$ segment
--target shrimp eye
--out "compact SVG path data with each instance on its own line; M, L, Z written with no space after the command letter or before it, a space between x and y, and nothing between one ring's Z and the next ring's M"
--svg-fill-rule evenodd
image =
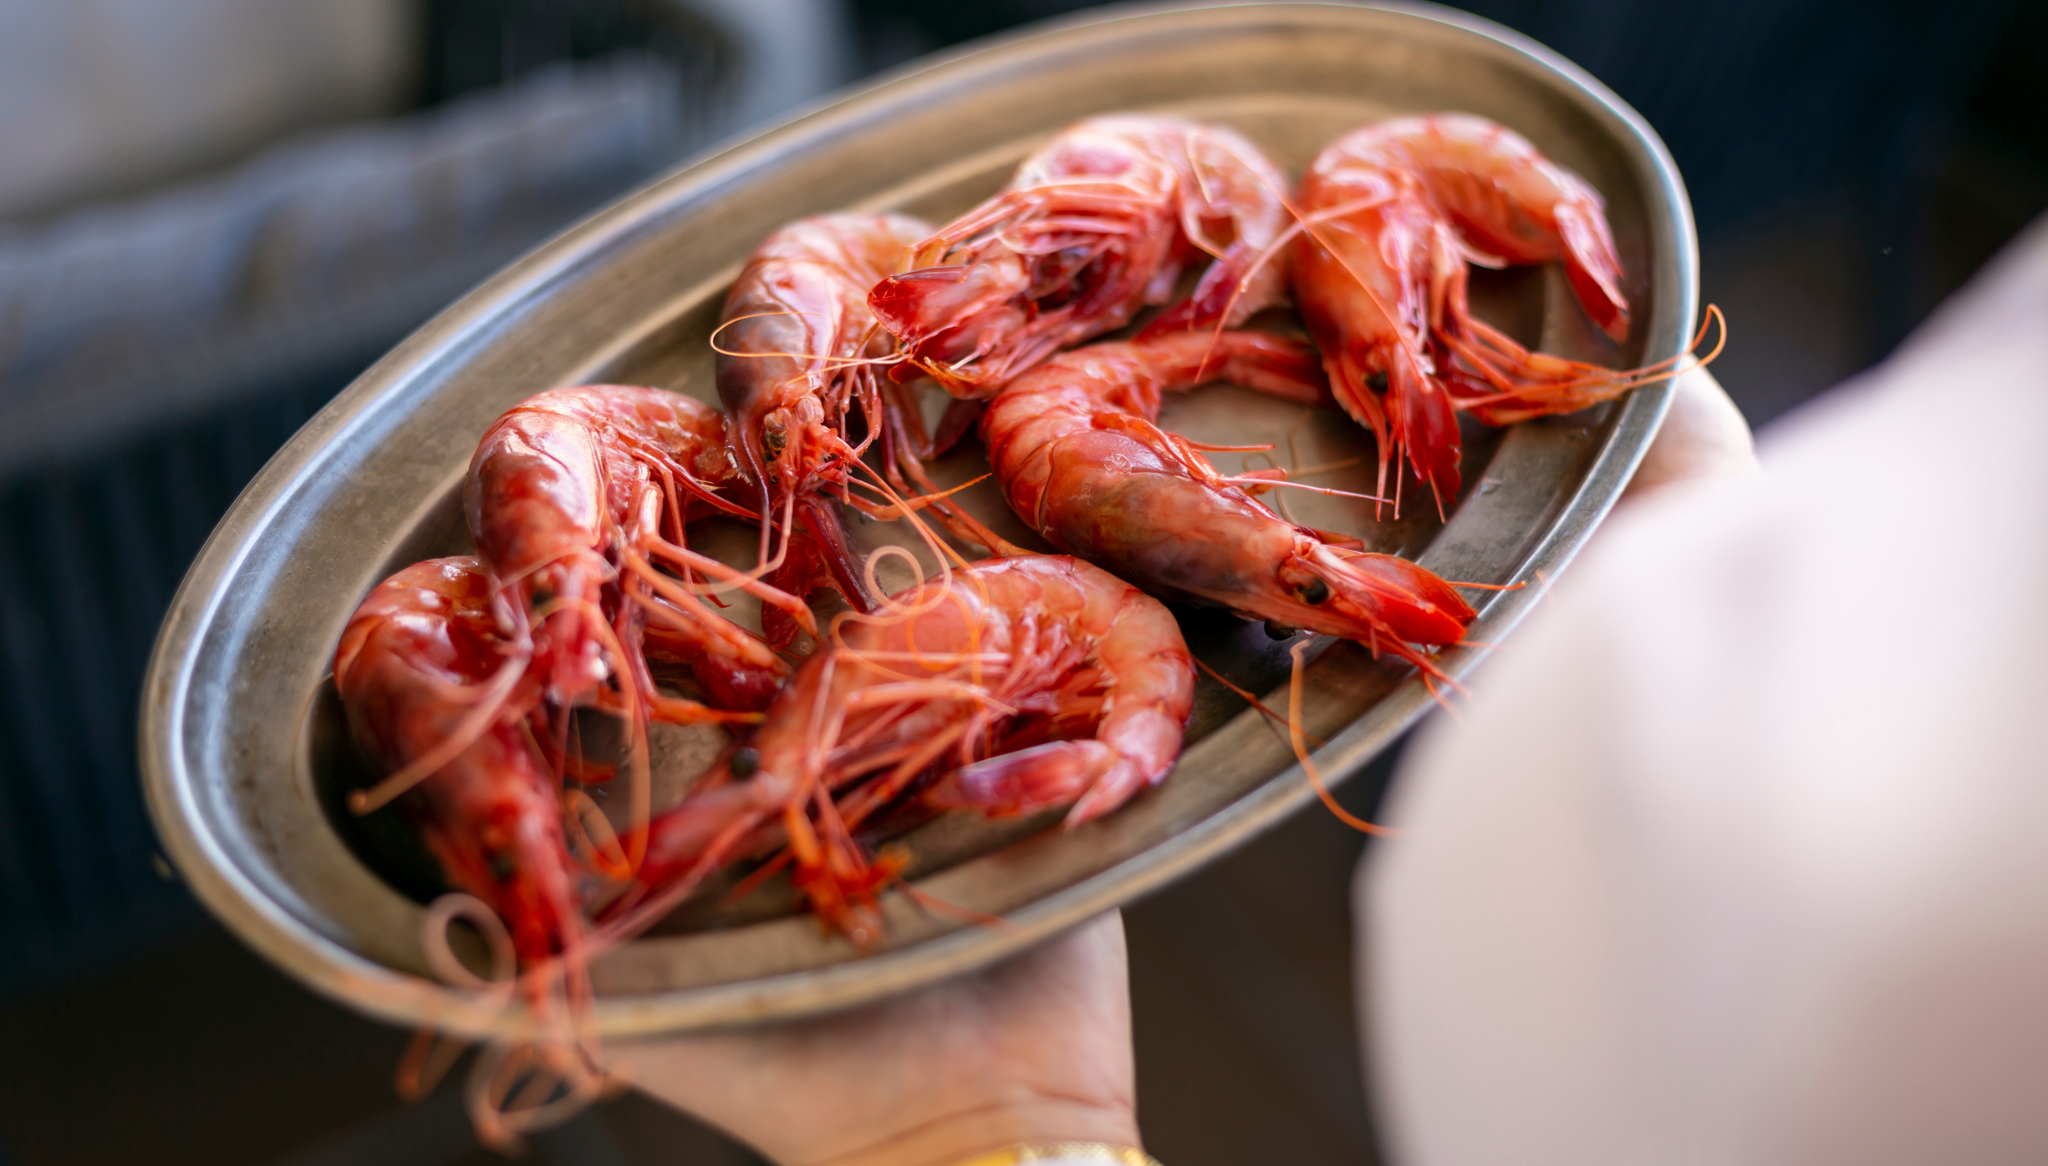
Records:
M1296 595L1304 602L1312 606L1320 605L1330 598L1331 593L1327 584L1319 578L1312 578L1297 589Z
M759 771L760 765L758 750L752 747L743 747L735 751L730 763L730 770L734 777L743 779L752 777Z
M1389 378L1386 370L1382 369L1373 372L1365 378L1365 385L1372 391L1378 393L1384 393L1388 390Z
M502 851L494 851L487 855L487 864L494 881L501 883L509 882L517 871L513 856Z
M786 437L780 429L771 428L764 431L763 439L766 455L766 459L770 462L777 460L786 446Z

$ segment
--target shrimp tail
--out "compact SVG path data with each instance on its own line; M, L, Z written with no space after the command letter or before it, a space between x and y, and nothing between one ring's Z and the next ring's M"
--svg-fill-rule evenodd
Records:
M1461 485L1460 460L1462 444L1455 408L1443 386L1420 370L1414 360L1393 361L1387 376L1386 412L1392 436L1392 448L1382 447L1382 458L1398 458L1403 445L1416 477L1431 488L1441 514L1455 501Z
M1143 784L1135 766L1121 760L1109 746L1097 740L1051 742L985 759L960 768L947 775L925 795L927 803L939 809L975 809L991 817L1015 816L1082 802L1120 767L1131 771L1131 780L1117 783L1120 793L1094 808L1091 818L1123 802Z
M1613 398L1633 388L1669 379L1691 364L1704 367L1718 357L1727 342L1726 320L1716 305L1709 305L1691 344L1681 356L1632 369L1615 370L1528 350L1503 334L1466 313L1461 306L1452 318L1456 325L1439 333L1445 348L1457 358L1443 381L1459 407L1487 425L1502 426L1533 418L1574 411ZM1711 330L1719 333L1713 349L1701 352Z
M1621 268L1607 223L1595 203L1563 206L1555 212L1565 271L1576 298L1586 313L1608 337L1618 343L1625 341L1629 333L1630 319L1628 304L1618 287Z
M1135 338L1141 342L1178 331L1221 328L1236 325L1247 313L1239 312L1242 288L1255 269L1262 264L1284 263L1287 252L1258 247L1244 239L1229 246L1208 268L1188 298L1171 306L1147 324Z

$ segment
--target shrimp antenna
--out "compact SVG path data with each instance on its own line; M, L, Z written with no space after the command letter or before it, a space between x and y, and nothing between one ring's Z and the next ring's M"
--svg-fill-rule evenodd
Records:
M1289 718L1271 709L1255 694L1232 682L1197 657L1190 654L1190 659L1204 672L1244 700L1266 717L1276 723L1287 723ZM1304 729L1304 734L1320 748L1328 742L1312 734L1306 734Z
M979 911L958 905L919 889L898 873L892 876L891 883L898 889L917 907L929 915L945 915L964 922L992 930L1001 930L1013 925L1002 916Z
M1255 475L1220 476L1217 481L1243 486L1255 486L1263 488L1287 488L1305 490L1325 495L1353 498L1378 503L1385 503L1391 501L1382 496L1313 485L1280 478L1259 477Z
M1312 641L1305 639L1294 645L1290 652L1292 663L1290 672L1288 723L1290 744L1299 762L1318 796L1328 810L1341 822L1363 833L1376 836L1389 836L1393 831L1359 817L1344 807L1334 798L1305 746L1300 711L1305 663L1305 652Z
M394 1088L402 1101L417 1102L431 1094L463 1051L468 1047L468 1042L456 1036L442 1033L436 1022L430 1017L417 1028L394 1073Z
M814 317L817 313L789 312L765 312L735 317L720 324L707 342L717 354L737 358L785 358L817 363L823 366L815 371L834 372L846 368L888 366L904 363L907 359L901 352L879 357L849 357L823 353L809 353L778 350L740 350L721 347L717 341L718 335L731 325L758 318L781 316Z
M886 521L907 517L914 512L929 508L935 509L941 501L981 483L994 475L992 470L952 488L911 496L888 506L862 511L870 517ZM856 482L861 488L877 489L873 484L866 482Z
M906 509L904 517L938 560L942 576L948 573L947 562L963 569L968 565L966 559L937 536L919 516ZM900 507L907 505L904 499L891 486L883 476L864 462L854 462L852 466L871 477L875 489L891 502Z
M1010 557L1026 553L1024 549L1001 537L966 510L949 500L933 503L932 508L942 524L958 538L980 544L996 556ZM907 446L910 437L900 434L884 448L884 458L898 492L908 492L908 487L899 480L904 473L929 495L937 493L939 488L931 480L919 455Z

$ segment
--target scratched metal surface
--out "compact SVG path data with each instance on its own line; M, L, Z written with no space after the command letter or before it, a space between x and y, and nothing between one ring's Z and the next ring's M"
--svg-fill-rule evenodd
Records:
M1679 352L1696 306L1696 245L1683 188L1662 146L1634 114L1580 71L1511 33L1444 9L1267 5L1115 10L927 62L675 171L538 249L453 306L377 365L308 425L245 492L193 567L159 639L142 710L144 781L165 847L200 897L251 945L316 989L381 1018L473 1028L520 1026L425 980L418 935L432 870L396 823L343 814L339 794L359 779L325 676L334 641L360 596L393 569L427 555L468 552L458 486L478 434L506 406L547 386L596 380L649 383L716 400L707 339L726 286L758 239L794 217L836 209L900 209L941 221L997 189L1028 149L1078 116L1121 109L1169 110L1227 123L1250 135L1293 173L1342 130L1392 114L1460 108L1502 120L1605 194L1639 325L1617 350L1585 323L1555 270L1482 273L1474 292L1482 315L1543 348L1616 365L1661 360ZM906 832L915 885L935 898L1007 920L1001 928L964 924L891 896L886 940L864 952L826 935L774 888L736 904L707 899L596 965L598 1028L629 1036L842 1007L982 965L1190 872L1297 810L1315 796L1279 732L1206 677L1176 774L1117 813L1075 831L947 817ZM1350 531L1456 579L1507 584L1560 570L1612 503L1653 435L1667 400L1662 386L1578 415L1469 435L1465 492L1444 524L1412 498L1399 523L1377 519L1368 503L1296 492L1285 500L1298 522ZM1163 424L1201 440L1274 443L1273 459L1341 489L1371 488L1371 440L1350 421L1215 385L1168 404ZM1332 781L1356 771L1430 706L1414 676L1337 642L1311 664L1303 715ZM1193 651L1246 688L1270 692L1285 682L1285 645L1222 612L1179 610ZM714 730L676 731L657 741L657 788L669 798L720 743ZM1498 643L1535 599L1535 587L1488 598L1470 638ZM984 518L1020 541L1031 541L986 483L964 495ZM986 464L973 442L938 467L942 483L966 481ZM913 544L899 524L859 523L861 542ZM751 540L733 530L705 536L742 562ZM1481 653L1461 648L1443 657L1453 676L1469 671Z

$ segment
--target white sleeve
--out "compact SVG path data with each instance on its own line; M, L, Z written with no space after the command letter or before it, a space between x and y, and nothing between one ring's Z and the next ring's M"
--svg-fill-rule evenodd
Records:
M1397 1160L1410 1166L2048 1162L2048 618L2048 231L2038 229L1884 368L1784 426L1765 447L1766 478L1648 502L1621 518L1489 667L1461 717L1437 719L1399 779L1387 817L1399 833L1369 850L1358 885L1362 1013L1378 1105Z

